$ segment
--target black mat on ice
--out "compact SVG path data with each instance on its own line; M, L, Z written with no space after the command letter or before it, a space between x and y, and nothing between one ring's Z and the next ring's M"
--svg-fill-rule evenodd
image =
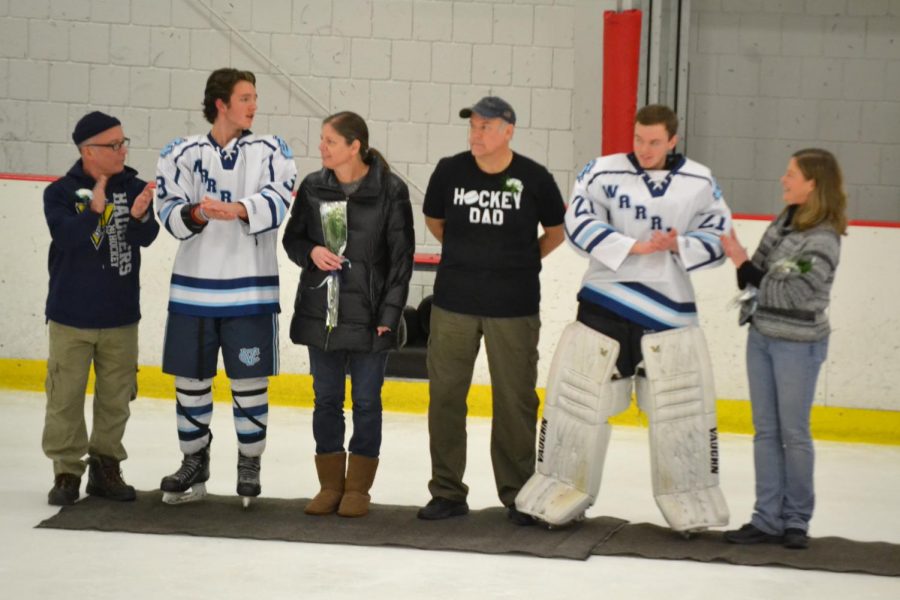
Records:
M765 544L742 546L724 543L721 532L705 532L693 536L688 540L667 528L645 523L624 525L612 536L596 546L591 554L600 555L634 556L646 558L719 562L750 566L781 566L801 569L840 572L853 572L889 576L900 576L900 545L881 542L859 542L837 537L812 538L808 550L788 550L779 545Z
M302 513L307 499L257 498L248 509L243 509L239 497L210 495L202 501L176 506L162 504L160 491L140 492L135 503L119 503L89 496L37 525L41 528L182 535L373 546L393 546L432 550L450 550L496 554L515 553L552 558L586 559L592 554L725 563L752 566L777 566L837 572L853 572L900 577L900 545L878 542L858 542L836 537L813 538L807 550L787 550L778 545L740 546L724 543L719 532L703 532L687 540L670 529L650 524L632 524L610 517L591 518L569 528L550 530L539 527L519 527L505 519L505 510L498 507L470 512L469 516L428 523L416 518L417 507L373 504L367 518L311 517Z
M577 527L551 531L538 528L517 526L506 519L505 510L500 507L474 511L463 517L428 523L416 518L417 507L373 504L367 518L313 517L303 514L307 499L291 499L257 498L246 511L238 497L210 495L201 501L175 506L162 504L160 492L140 492L134 503L119 503L93 497L87 497L39 524L38 528L46 528L182 535L376 546L382 545L434 550L453 550L496 554L517 553L552 558L588 559L593 547L614 533L626 521L610 518L592 519Z

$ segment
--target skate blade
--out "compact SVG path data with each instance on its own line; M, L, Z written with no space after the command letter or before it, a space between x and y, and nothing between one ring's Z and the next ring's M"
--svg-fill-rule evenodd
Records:
M194 485L193 485L189 491L181 492L164 492L162 499L164 503L172 505L182 504L199 500L206 496L207 494L205 483L199 483Z
M242 500L242 505L244 509L250 508L249 507L251 503L252 497L249 497L245 496L241 498Z

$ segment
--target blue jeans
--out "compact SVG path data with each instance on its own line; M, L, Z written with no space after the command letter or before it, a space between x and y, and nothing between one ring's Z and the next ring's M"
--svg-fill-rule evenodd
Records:
M754 430L754 456L756 479L756 501L751 523L766 534L781 535L788 527L806 531L813 512L815 498L813 481L814 451L810 429L810 416L819 370L827 355L828 338L815 342L795 342L768 337L750 327L747 346L747 365Z
M352 387L352 403L353 433L349 443L349 452L372 458L379 457L382 431L382 407L381 394L387 358L387 352L371 353L339 351L324 351L309 345L310 368L315 396L313 419L313 430L317 454L344 452L345 422L344 416L345 378L349 371Z

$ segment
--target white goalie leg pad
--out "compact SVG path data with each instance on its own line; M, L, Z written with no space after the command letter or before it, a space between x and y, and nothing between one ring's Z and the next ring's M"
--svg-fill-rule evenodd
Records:
M718 484L718 439L713 375L705 338L699 327L694 326L645 335L641 340L647 378L637 377L637 393L639 405L648 414L653 492L657 504L670 527L676 531L689 532L727 525L729 518L728 508Z
M615 388L611 381L619 351L618 342L576 321L568 325L561 336L550 368L545 405L540 432L536 472L522 488L516 498L517 509L552 525L563 525L581 516L595 501L599 488L610 431L607 419L623 402L614 398L615 393L623 394L626 386L628 399L620 411L627 407L631 397L631 379L621 380Z

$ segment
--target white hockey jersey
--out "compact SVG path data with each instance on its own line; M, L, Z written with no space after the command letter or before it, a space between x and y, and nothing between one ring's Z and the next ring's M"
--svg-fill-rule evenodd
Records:
M169 312L199 316L220 317L275 313L280 311L278 269L276 253L278 228L287 215L297 175L292 153L285 141L276 136L251 134L249 130L222 149L209 134L175 139L162 150L157 167L156 191L159 217L165 228L181 242L175 259L170 289ZM212 220L196 234L183 221L181 210L186 204L199 204L205 197L244 204L249 222Z
M580 254L589 256L590 262L579 292L579 299L593 303L648 329L661 330L697 324L697 313L694 295L688 271L721 265L726 260L718 236L731 230L731 215L719 188L707 167L678 155L671 156L664 171L644 171L633 154L617 154L591 160L577 177L565 219L566 238ZM630 255L629 251L637 241L649 241L654 231L666 232L674 229L678 232L678 252L658 252L646 255Z

